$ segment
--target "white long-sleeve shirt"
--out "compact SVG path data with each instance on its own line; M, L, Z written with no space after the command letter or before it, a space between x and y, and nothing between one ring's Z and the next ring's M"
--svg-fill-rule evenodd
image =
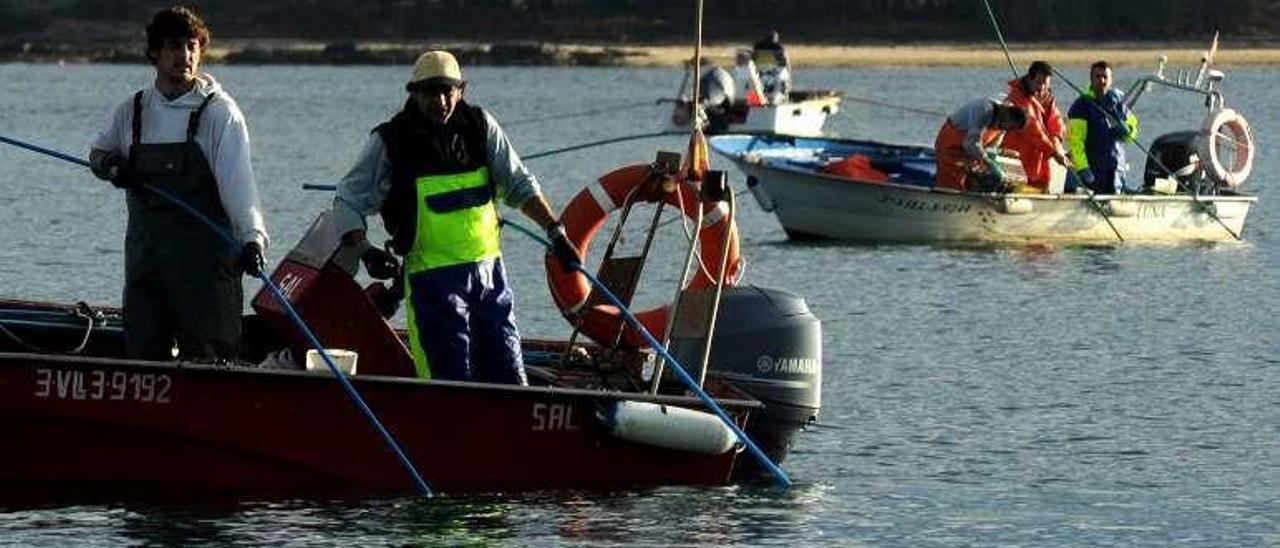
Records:
M198 83L191 91L173 100L167 99L154 85L144 90L141 102L142 108L141 143L184 143L191 112L196 110L208 94L219 93L204 110L194 139L209 163L217 183L221 203L230 221L233 234L241 243L257 241L265 251L269 242L251 164L250 143L245 118L238 106L210 74L200 74ZM114 111L106 128L92 142L90 149L116 153L127 158L132 140L133 95L129 95Z

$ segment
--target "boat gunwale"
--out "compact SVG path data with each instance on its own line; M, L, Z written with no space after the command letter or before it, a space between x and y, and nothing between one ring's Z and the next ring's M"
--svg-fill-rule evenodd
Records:
M353 382L386 385L434 387L577 397L608 400L625 400L699 408L706 408L705 404L697 397L578 388L543 386L526 386L507 384L357 374L346 377ZM181 361L168 362L102 357L89 357L27 352L0 352L0 363L26 361L49 362L81 366L97 364L200 374L225 373L305 378L313 381L335 381L329 373L287 369L268 369L234 365L220 365ZM749 410L762 408L766 405L758 399L725 399L715 398L715 402L723 406Z

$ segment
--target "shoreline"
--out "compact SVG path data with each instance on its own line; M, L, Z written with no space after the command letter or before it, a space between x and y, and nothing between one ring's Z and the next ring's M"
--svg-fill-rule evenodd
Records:
M207 62L252 65L295 64L358 65L410 65L421 51L440 47L454 52L462 63L475 66L531 66L680 67L693 56L691 45L624 45L535 42L457 42L451 43L351 41L327 42L284 39L216 39L205 55ZM937 66L990 67L1007 65L1004 53L993 43L905 43L844 46L813 44L787 44L787 51L794 66L808 68L932 67ZM1086 65L1102 58L1119 67L1152 67L1160 55L1167 55L1170 66L1197 66L1208 45L1182 42L1147 43L1143 42L1077 43L1033 43L1012 49L1015 66L1039 59L1066 66ZM0 46L0 62L59 63L144 63L138 44L54 44L29 42ZM1216 53L1215 66L1280 65L1280 44L1250 44L1246 47L1223 47ZM748 44L716 43L703 45L704 62L731 67L734 51Z

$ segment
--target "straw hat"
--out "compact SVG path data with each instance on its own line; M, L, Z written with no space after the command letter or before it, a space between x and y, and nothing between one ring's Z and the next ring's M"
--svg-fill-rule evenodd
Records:
M421 84L441 84L458 86L464 83L460 67L455 57L447 51L433 50L421 54L415 62L407 88Z

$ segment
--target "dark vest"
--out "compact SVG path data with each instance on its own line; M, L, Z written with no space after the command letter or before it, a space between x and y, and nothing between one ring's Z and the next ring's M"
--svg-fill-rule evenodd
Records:
M405 255L412 247L417 229L417 204L415 182L418 178L428 175L444 175L471 172L488 165L487 148L487 122L482 110L460 101L446 124L440 125L427 120L418 110L411 98L402 111L375 129L384 143L391 166L391 187L382 205L381 212L385 228L392 238L391 249L398 254ZM494 186L490 180L488 199L494 199Z

